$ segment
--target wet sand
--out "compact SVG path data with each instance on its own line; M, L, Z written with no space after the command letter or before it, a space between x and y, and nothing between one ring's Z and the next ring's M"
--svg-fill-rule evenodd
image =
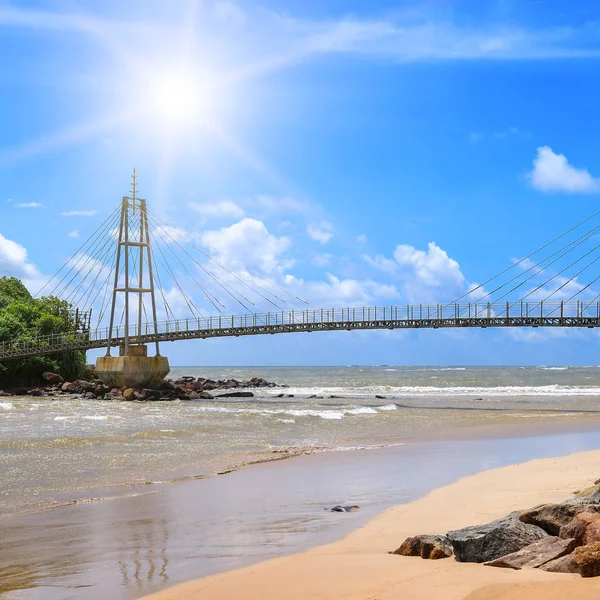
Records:
M0 520L0 597L13 600L130 599L188 580L303 551L339 539L389 507L417 499L428 492L470 474L539 457L547 457L600 448L600 432L580 428L558 435L546 427L521 431L514 438L432 440L376 450L318 454L249 467L222 477L135 489L135 495L107 501L86 503ZM331 513L322 509L341 503L359 504L362 510L347 514Z
M600 579L583 579L578 575L558 575L534 569L517 571L456 562L452 559L433 561L389 555L407 536L423 533L438 533L498 518L514 510L533 506L543 502L557 502L572 497L573 490L591 485L600 474L600 450L551 459L538 460L484 472L464 478L450 485L433 491L421 499L386 511L340 541L291 556L272 560L234 571L190 582L150 596L146 600L228 600L235 597L250 600L288 599L351 600L524 600L551 599L590 600L600 595Z

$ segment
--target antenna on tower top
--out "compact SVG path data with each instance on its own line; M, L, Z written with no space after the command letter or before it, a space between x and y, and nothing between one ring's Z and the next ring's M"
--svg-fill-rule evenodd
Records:
M132 198L131 198L134 202L137 198L137 176L135 167L133 168L132 179L132 190L129 192L132 194Z

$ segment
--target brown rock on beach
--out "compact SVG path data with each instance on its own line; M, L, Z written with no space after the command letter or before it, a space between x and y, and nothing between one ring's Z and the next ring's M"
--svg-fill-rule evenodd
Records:
M596 577L600 575L600 542L595 542L578 548L573 552L573 557L579 569L579 571L582 577Z
M390 553L403 556L419 556L424 559L429 559L433 560L451 557L453 553L452 546L446 536L434 535L418 535L420 536L410 537L405 540L397 550Z
M571 522L564 526L560 530L559 537L563 539L571 538L575 538L577 546L581 546L596 542L600 542L600 513L582 512L574 516Z
M561 539L557 537L549 537L540 540L529 545L516 552L507 555L493 561L485 563L484 565L505 568L519 569L526 568L538 568L549 562L560 558L571 553L575 548L575 539Z

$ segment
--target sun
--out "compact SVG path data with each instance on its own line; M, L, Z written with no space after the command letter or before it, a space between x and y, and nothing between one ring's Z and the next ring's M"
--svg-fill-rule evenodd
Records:
M171 128L178 128L191 127L207 121L210 117L214 109L214 90L210 83L199 78L193 71L189 70L169 71L149 75L144 86L144 91L141 101L147 117L153 121Z

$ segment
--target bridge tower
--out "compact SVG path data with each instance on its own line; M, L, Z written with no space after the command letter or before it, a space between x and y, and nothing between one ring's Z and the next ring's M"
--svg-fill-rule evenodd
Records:
M137 196L137 173L133 169L131 195L122 197L120 221L119 225L111 309L106 355L97 359L95 371L104 384L113 387L150 387L159 385L170 370L167 357L161 356L157 334L158 330L150 233L146 200ZM145 299L148 295L152 320L151 324L142 322L146 311ZM148 347L143 342L154 336L155 356L148 356ZM111 357L111 348L119 339L119 356ZM115 327L117 310L123 316L122 325Z

